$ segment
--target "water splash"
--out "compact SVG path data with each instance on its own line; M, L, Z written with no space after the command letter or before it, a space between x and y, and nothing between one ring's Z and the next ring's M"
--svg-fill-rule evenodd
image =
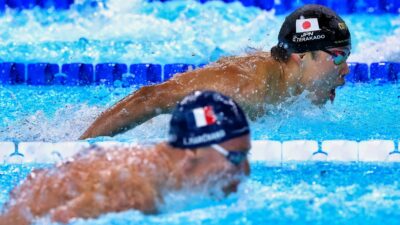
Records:
M270 166L260 163L252 164L252 174L249 180L239 186L238 192L218 201L193 194L172 195L166 199L167 212L156 215L144 215L138 211L132 210L116 213L108 213L94 219L78 219L69 223L74 225L81 224L182 224L194 223L231 224L263 224L267 223L282 224L294 223L299 224L353 224L357 222L365 224L376 224L383 220L388 224L397 224L400 215L397 209L400 205L400 188L398 180L398 164L358 164L358 165L342 163L310 163L288 164L280 166ZM48 218L38 220L36 224L52 224Z
M304 93L300 96L275 106L267 105L268 113L257 120L250 123L253 139L272 139L277 140L308 139L317 140L340 139L360 140L367 139L385 139L394 140L399 138L400 123L394 123L399 115L400 91L399 85L393 84L380 85L372 84L348 84L338 90L334 104L328 103L321 107L313 105ZM136 89L132 89L100 87L41 87L7 86L0 89L0 105L3 109L0 113L0 141L63 141L76 140L101 112ZM111 140L141 142L145 140L166 140L171 115L160 115L133 129L112 138L100 137L94 140Z
M67 105L57 110L53 116L46 115L45 111L39 110L34 113L35 114L25 116L21 119L14 122L0 130L0 136L3 141L42 141L46 142L69 141L77 140L83 132L97 116L105 109L94 106L90 107L85 104L79 105Z
M94 8L91 0L81 0L72 5L70 10L62 11L48 10L37 8L30 10L18 11L8 9L0 19L0 29L4 32L0 33L0 59L4 61L33 62L42 61L56 63L81 62L93 63L102 62L115 62L128 63L149 62L163 64L181 62L198 64L214 61L216 53L220 56L243 54L248 47L267 50L277 43L277 35L285 16L275 16L273 11L269 12L253 7L245 7L238 2L228 4L218 1L208 1L205 5L193 0L186 1L150 2L143 0L123 1L119 0L99 1ZM371 62L373 60L390 60L398 59L400 51L396 46L399 23L399 16L393 15L373 15L350 15L344 17L351 31L353 39L353 52L349 61ZM365 51L373 53L365 55Z
M398 139L397 131L400 127L399 123L394 123L398 114L398 108L400 92L399 86L394 84L378 85L372 83L368 84L348 84L342 88L338 89L334 104L328 103L321 107L313 105L304 93L300 96L276 106L268 107L269 113L259 119L251 124L252 136L255 139L265 140L266 139L282 140L303 139L319 140L340 139L354 140L375 139Z

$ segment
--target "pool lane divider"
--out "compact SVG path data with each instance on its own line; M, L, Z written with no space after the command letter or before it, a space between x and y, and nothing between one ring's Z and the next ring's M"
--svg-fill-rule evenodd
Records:
M400 80L400 63L372 63L370 67L370 78L373 80L380 80L383 82L391 82L395 81Z
M323 161L321 162L400 162L400 154L398 141L388 140L366 140L362 141L342 140L327 140L323 141L307 140L273 141L275 140L253 140L249 158L251 162L281 163L290 162ZM33 163L57 163L65 161L88 148L99 147L109 148L116 147L135 147L137 143L111 141L103 142L97 142L77 141L75 142L60 142L56 143L44 142L22 142L18 143L10 142L0 142L0 164Z
M0 11L4 11L6 7L13 9L22 10L27 9L31 9L35 7L45 8L45 9L49 8L53 8L57 10L65 10L70 8L70 7L74 2L74 0L0 0ZM92 1L95 2L95 0Z
M163 65L147 63L132 64L112 63L101 63L97 64L79 63L70 63L61 65L50 63L30 63L4 62L0 64L0 85L15 85L24 84L37 86L56 85L75 86L94 85L121 86L125 87L134 86L141 86L160 83L169 79L177 74L203 67L208 65L204 64L195 65L193 64L177 63ZM354 62L349 62L349 73L345 78L347 82L354 83L376 82L381 83L393 83L400 80L400 62L375 62L370 64Z

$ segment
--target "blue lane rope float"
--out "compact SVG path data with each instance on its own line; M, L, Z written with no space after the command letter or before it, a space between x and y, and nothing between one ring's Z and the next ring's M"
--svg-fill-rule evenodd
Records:
M175 64L166 64L164 67L164 75L163 79L164 81L169 79L173 77L174 75L178 73L182 73L188 71L188 70L192 70L197 67L194 66L196 65L190 64L177 63Z
M370 66L370 73L371 79L375 80L379 80L379 81L384 83L388 82L392 82L398 80L400 77L399 78L400 67L400 63L372 63Z
M199 68L206 66L206 64L201 64L197 65L181 63L165 64L165 65L146 63L133 64L111 63L88 64L86 63L69 63L60 65L49 63L30 63L4 62L0 64L0 85L14 85L18 84L39 85L64 85L68 86L95 85L107 85L111 86L117 81L121 82L124 87L135 85L140 86L160 83L171 78L176 74ZM368 82L389 83L394 83L400 81L400 62L375 62L370 64L354 62L348 63L350 72L345 78L348 83L364 83Z
M365 63L349 63L349 73L345 78L347 82L351 82L355 83L360 82L368 82L369 80L369 68L367 64Z
M154 84L162 82L163 78L162 73L162 66L158 64L147 64L143 63L141 64L134 64L130 65L130 69L129 71L131 75L130 81L128 80L130 85L131 84L142 85Z
M122 74L126 74L127 72L127 68L128 68L126 64L112 63L100 63L95 66L95 74L96 84L99 84L112 85L114 81L118 80L122 80Z
M59 76L55 78L58 80L56 83L64 85L72 86L79 85L89 85L93 83L94 81L94 71L93 66L92 64L78 63L71 63L69 64L63 64L61 68L61 74L65 75L63 76Z
M32 85L49 85L53 84L55 75L59 72L59 67L57 64L43 63L31 63L27 65L27 84Z
M21 63L6 62L4 63L0 63L0 84L20 84L25 83L26 79L25 78L25 65Z
M23 10L24 9L31 9L38 6L38 7L45 8L54 8L57 10L65 10L70 8L70 7L74 2L74 0L0 0L0 11L4 11L6 7L13 9Z

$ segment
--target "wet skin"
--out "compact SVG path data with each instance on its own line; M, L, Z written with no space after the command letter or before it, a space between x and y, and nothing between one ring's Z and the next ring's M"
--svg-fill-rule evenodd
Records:
M188 190L205 194L210 190L228 194L235 191L241 180L249 174L249 164L246 158L240 165L234 165L225 159L222 155L208 147L187 150L174 148L166 143L161 143L154 146L144 148L140 146L128 147L92 148L82 152L69 161L52 168L32 171L30 175L17 187L11 192L9 202L4 206L5 211L0 216L0 225L22 225L29 224L36 218L48 216L54 221L66 223L73 218L92 218L108 212L118 212L130 209L136 209L146 213L157 213L157 206L163 202L163 195L171 191ZM250 148L250 135L245 135L219 144L229 151L240 151Z
M339 65L335 65L330 55L322 51L316 51L316 58L312 57L311 52L291 55L287 63L279 62L273 59L268 52L259 52L243 56L229 57L223 58L207 67L175 75L172 79L160 84L143 87L123 99L102 113L81 136L80 139L92 138L99 136L112 136L132 128L162 113L170 113L174 106L186 95L196 90L214 90L231 97L242 107L250 119L254 120L266 113L265 108L266 104L274 105L286 101L288 97L299 95L307 89L311 93L310 97L314 104L324 104L328 99L332 98L333 90L344 83L343 76L349 71L346 62Z
M303 56L303 61L300 66L301 70L302 77L301 82L305 89L311 92L311 96L310 97L314 103L320 105L325 103L329 100L333 101L335 97L335 89L338 87L343 86L345 82L344 77L349 73L349 69L348 65L346 61L338 65L334 64L332 56L327 53L323 51L316 51L314 59L312 59L311 53L308 53ZM331 51L340 51L349 50L349 47L344 47L342 48L336 48L328 49Z

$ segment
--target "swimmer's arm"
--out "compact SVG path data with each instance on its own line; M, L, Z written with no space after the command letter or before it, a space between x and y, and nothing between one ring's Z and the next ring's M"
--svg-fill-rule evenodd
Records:
M99 136L113 136L119 133L124 132L162 113L169 113L173 108L185 95L190 93L192 89L184 88L175 80L170 80L159 85L147 86L143 87L137 91L126 97L104 112L99 116L81 136L80 139L92 138Z
M161 84L144 87L126 97L115 105L108 109L97 118L94 122L82 135L80 139L90 138L100 136L112 136L125 131L138 125L162 113L170 113L177 103L190 93L196 90L211 90L218 91L235 99L241 105L249 104L249 100L243 92L242 86L251 85L250 90L256 90L251 86L254 86L247 77L248 75L246 71L242 71L239 66L222 66L218 67L209 67L187 72L177 75L173 78Z

